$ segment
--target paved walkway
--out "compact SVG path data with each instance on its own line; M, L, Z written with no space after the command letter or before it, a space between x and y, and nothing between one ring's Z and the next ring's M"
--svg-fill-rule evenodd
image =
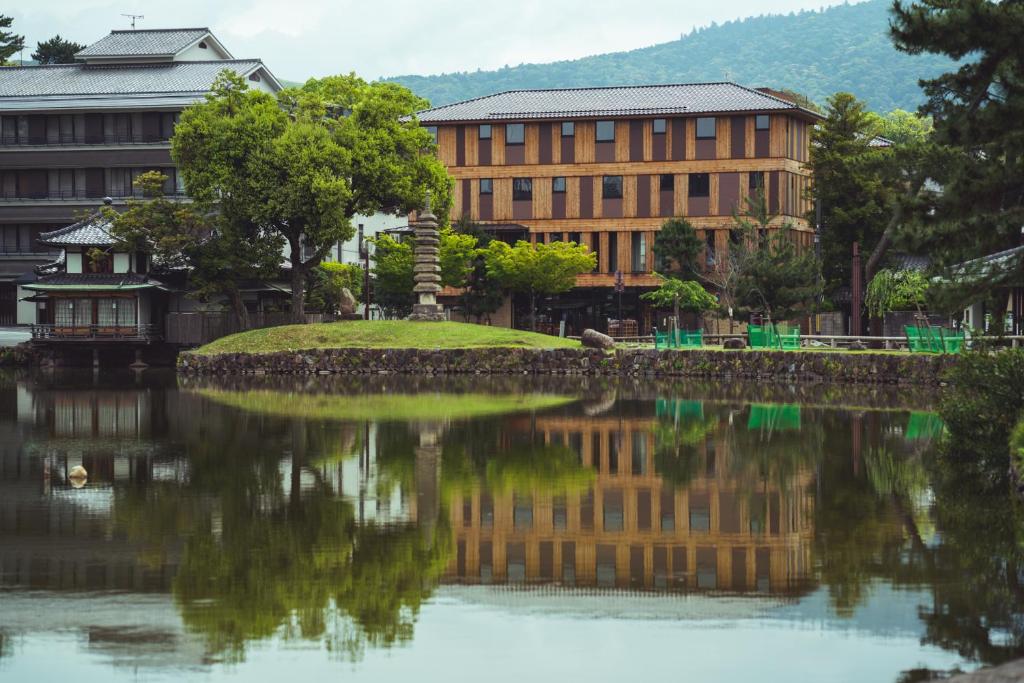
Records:
M0 347L14 346L30 339L30 333L28 329L16 327L0 327Z

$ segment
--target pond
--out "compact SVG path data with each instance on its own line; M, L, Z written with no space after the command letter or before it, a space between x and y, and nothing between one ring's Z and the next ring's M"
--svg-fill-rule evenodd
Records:
M931 408L934 394L850 388L549 379L271 378L182 379L166 373L92 375L69 372L0 376L0 679L13 681L220 680L495 680L711 680L920 681L930 671L969 670L1024 654L1024 611L1018 513L1008 497L972 483L990 474L964 471L938 450L945 426ZM69 477L75 465L85 467L88 479Z

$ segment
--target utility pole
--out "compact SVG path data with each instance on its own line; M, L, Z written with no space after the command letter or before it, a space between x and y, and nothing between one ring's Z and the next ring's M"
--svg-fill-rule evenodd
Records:
M854 242L852 246L852 275L851 298L851 324L850 335L859 337L862 333L862 316L861 309L863 300L862 293L862 279L861 260L859 246L859 242Z
M369 251L368 244L364 238L364 224L358 224L358 247L359 257L363 259L364 273L364 320L370 320L370 305L371 301L370 284Z
M144 15L138 14L132 14L122 13L121 16L129 18L131 23L131 30L136 30L136 19L144 19Z

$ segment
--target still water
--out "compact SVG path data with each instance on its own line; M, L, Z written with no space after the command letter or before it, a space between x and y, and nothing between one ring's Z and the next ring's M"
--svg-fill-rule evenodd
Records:
M1024 623L1017 513L1006 496L977 494L971 478L938 454L944 428L923 393L887 394L852 388L637 383L612 384L593 381L237 378L200 381L150 374L0 376L0 681L232 680L621 681L633 680L911 681L933 671L968 670L1024 654ZM87 482L67 478L76 464L88 470Z

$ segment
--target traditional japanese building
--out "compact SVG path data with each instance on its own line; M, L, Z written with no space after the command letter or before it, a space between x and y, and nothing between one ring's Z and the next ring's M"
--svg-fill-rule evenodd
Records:
M651 311L638 295L656 286L652 248L655 235L667 218L684 217L696 227L706 244L705 262L712 264L728 247L733 215L752 191L762 190L776 224L792 223L803 246L813 244L813 229L805 218L811 207L804 195L811 179L806 168L811 128L819 116L773 91L752 89L732 83L690 84L510 91L421 111L418 120L435 133L441 159L455 180L452 220L464 217L506 233L517 231L535 243L564 240L585 244L599 257L594 273L578 276L576 289L549 302L552 320L567 319L573 327L602 327L618 308L612 289L620 273L627 316L639 319L642 329L649 327Z
M41 240L41 235L70 225L108 196L117 207L138 193L133 181L142 171L159 170L167 176L167 195L183 195L183 187L170 155L170 138L181 109L203 98L222 69L231 69L246 79L250 87L275 93L281 84L259 59L236 59L207 28L115 31L76 54L77 64L0 68L0 325L34 323L34 306L15 285L19 276L54 258L56 247Z

